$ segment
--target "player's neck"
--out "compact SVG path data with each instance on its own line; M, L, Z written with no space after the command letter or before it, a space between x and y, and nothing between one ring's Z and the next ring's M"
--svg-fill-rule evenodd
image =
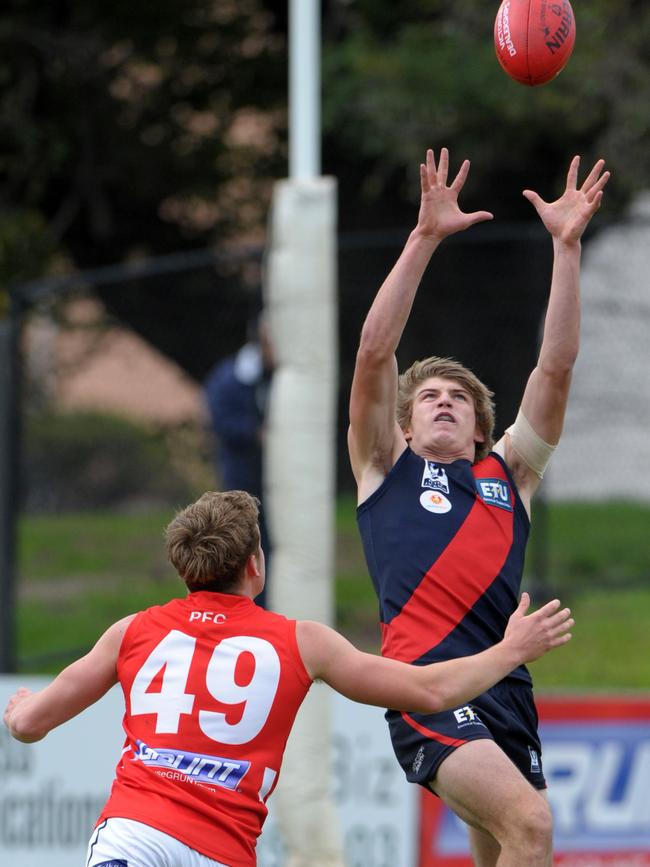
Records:
M438 447L428 447L414 448L411 444L411 449L422 458L439 464L450 464L457 460L466 460L472 463L475 457L475 448L467 449L449 450Z

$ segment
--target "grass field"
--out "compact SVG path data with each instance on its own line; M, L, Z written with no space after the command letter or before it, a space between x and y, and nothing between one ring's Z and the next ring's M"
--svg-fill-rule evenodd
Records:
M88 647L111 622L123 615L183 593L183 587L163 558L162 530L173 515L173 510L130 514L91 513L22 518L19 529L19 573L18 650L21 671L53 672ZM547 525L548 548L543 547L541 529L531 540L527 582L532 587L530 573L547 564L549 589L542 596L558 595L573 608L577 623L572 644L534 664L533 671L538 688L646 690L650 686L650 547L646 540L646 529L650 524L650 507L610 502L593 506L569 504L552 506L537 526ZM353 499L345 496L337 502L337 562L336 589L338 629L369 651L378 649L377 603L367 574L355 522Z

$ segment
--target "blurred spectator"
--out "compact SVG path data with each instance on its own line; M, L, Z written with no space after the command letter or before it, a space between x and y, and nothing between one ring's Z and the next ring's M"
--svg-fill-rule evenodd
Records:
M219 361L207 377L204 388L212 429L216 438L215 450L216 468L224 490L243 490L260 499L260 522L261 540L267 563L267 574L270 574L270 544L264 510L263 493L263 444L265 420L273 366L273 354L265 316L262 312L249 327L248 340L235 354ZM266 608L266 586L255 602Z

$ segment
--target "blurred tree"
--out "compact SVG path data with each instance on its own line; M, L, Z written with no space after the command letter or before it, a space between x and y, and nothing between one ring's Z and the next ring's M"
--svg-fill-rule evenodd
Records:
M0 319L7 315L9 310L9 288L12 283L36 277L48 267L54 253L54 247L47 235L42 215L37 210L19 207L0 210Z
M283 34L277 30L273 10L258 0L161 0L153 6L118 0L108 5L99 0L61 0L47 5L34 0L6 0L0 24L0 285L44 273L54 252L62 270L82 268L259 236L263 231L272 180L282 174L285 161L285 125L286 81ZM234 347L242 340L250 301L242 284L253 283L240 261L224 269L204 268L200 276L195 275L188 293L178 291L179 277L100 289L108 308L200 377L215 359L214 339L203 353L188 352L188 336L179 334L179 309L188 326L214 321L215 312L230 307L241 331L231 337ZM222 352L230 350L226 328Z
M138 252L159 252L258 229L265 216L258 183L282 170L285 88L282 43L272 32L273 19L256 0L162 0L153 7L117 0L108 5L98 0L62 0L47 5L34 0L8 0L0 26L0 130L2 138L2 208L31 207L43 214L49 235L63 243L79 267L115 261Z

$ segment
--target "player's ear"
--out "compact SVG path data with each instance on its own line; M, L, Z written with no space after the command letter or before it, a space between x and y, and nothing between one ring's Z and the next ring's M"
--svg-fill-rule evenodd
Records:
M261 566L259 556L259 549L258 552L249 555L246 562L246 573L248 577L258 577L261 573Z
M475 426L474 441L478 443L485 443L485 434L481 429L478 424Z

